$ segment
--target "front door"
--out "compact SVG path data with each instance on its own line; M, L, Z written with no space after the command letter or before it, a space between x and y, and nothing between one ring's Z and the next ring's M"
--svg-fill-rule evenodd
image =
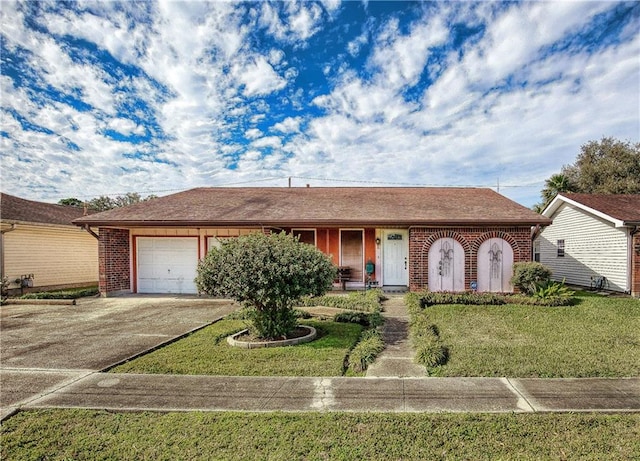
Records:
M464 268L464 250L461 244L452 238L440 238L431 245L428 255L429 279L429 290L434 292L441 291L457 292L464 291L464 283L465 279Z
M408 286L408 234L406 230L385 230L383 233L383 257L382 261L383 269L383 284L389 286Z

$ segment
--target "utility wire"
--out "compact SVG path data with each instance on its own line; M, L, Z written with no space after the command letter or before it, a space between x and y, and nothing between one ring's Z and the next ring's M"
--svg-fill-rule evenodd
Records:
M309 181L317 181L341 183L369 184L374 185L400 186L411 187L483 187L495 188L497 184L433 184L366 180L344 179L292 175L290 176L283 176L224 183L217 184L210 187L222 187L282 180L293 179L297 179ZM139 191L117 192L113 192L98 194L93 198L104 196L109 197L126 195L130 193L145 194L149 195L184 191L184 188L173 188L171 189L143 190ZM544 183L544 181L532 183L515 185L499 184L499 188L524 188L541 187ZM83 195L82 198L88 198L89 196ZM202 188L207 186L198 186Z

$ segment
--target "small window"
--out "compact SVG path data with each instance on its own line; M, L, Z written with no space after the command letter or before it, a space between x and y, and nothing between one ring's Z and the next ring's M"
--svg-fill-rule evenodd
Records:
M564 257L565 255L565 240L563 239L561 240L557 240L557 257Z
M540 262L540 242L537 240L536 240L533 245L533 257L535 262Z
M293 229L292 234L297 237L298 237L300 242L308 244L314 246L316 245L316 239L315 230L307 230Z

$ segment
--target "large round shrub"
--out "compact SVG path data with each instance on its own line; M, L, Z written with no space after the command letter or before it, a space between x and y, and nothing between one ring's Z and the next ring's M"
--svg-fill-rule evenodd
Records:
M513 265L513 276L511 280L511 284L519 289L523 293L530 295L536 291L536 287L549 281L552 274L551 270L539 262L520 262Z
M266 234L258 233L225 240L219 248L213 248L199 264L196 282L199 291L210 295L229 297L253 309L251 319L254 332L262 338L269 339L285 337L296 327L296 318L293 308L294 303L304 295L320 296L327 292L336 276L336 269L329 258L313 246L299 242L297 238L283 232L278 234Z

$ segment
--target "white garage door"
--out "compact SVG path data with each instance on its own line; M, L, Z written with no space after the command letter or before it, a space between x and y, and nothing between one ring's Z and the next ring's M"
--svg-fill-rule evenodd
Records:
M138 237L137 242L137 272L138 276L137 285L139 293L197 293L195 281L198 258L198 240L194 238L146 238Z

